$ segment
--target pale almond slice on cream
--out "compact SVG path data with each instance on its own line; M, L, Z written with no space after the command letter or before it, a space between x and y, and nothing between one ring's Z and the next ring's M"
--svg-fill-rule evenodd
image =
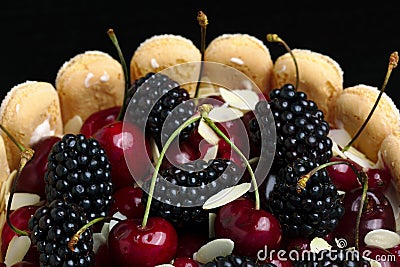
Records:
M238 109L224 106L218 106L220 107L215 107L210 111L208 116L211 119L215 122L221 122L219 123L230 121L241 118L244 114L243 112Z
M11 266L16 263L22 261L28 250L31 245L30 237L26 236L14 236L10 242L6 253L4 262L7 266Z
M394 247L400 244L400 235L396 232L385 229L377 229L369 232L365 235L364 240L364 241L367 245L380 247L381 248L386 249Z
M255 91L244 89L239 89L229 90L221 87L220 89L219 87L220 94L224 101L229 104L229 105L238 109L245 110L252 110L254 109L256 104L259 100L259 97Z
M213 145L217 145L220 139L219 137L214 131L204 120L200 120L198 127L198 133L209 143Z
M79 115L76 115L70 119L64 126L63 131L64 129L64 134L76 134L80 133L80 130L83 124L83 120L82 119Z
M227 256L231 254L234 248L234 243L231 239L221 238L219 239L215 239L209 242L204 245L195 253L193 257L194 259L202 264L206 264L206 263L210 262L219 256Z
M203 209L209 210L212 209L220 207L237 199L247 193L251 187L251 183L243 183L227 188L226 188L220 191L216 194L212 196L208 199L206 201L203 205Z

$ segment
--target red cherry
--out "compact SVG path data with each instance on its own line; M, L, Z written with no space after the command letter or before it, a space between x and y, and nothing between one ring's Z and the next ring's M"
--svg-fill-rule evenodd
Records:
M188 257L182 257L180 258L176 258L174 261L173 265L176 267L199 267L199 263L194 260Z
M179 144L179 146L174 144L170 146L166 152L165 156L163 159L162 164L160 168L162 170L170 167L173 166L186 163L200 158L200 152L197 147L193 146L191 143L187 142L184 141Z
M178 248L176 253L176 257L192 257L194 253L198 251L200 247L207 243L209 239L206 233L202 233L202 231L194 231L190 229L187 230L185 229L179 231L178 236Z
M98 130L107 125L111 123L115 122L119 114L121 107L117 106L116 107L112 107L107 109L97 111L91 115L84 121L82 127L81 125L80 133L84 134L87 138L93 136L97 130Z
M12 224L13 225L17 228L24 231L29 231L28 227L28 223L29 219L33 216L38 207L39 206L34 206L28 205L30 206L24 206L19 208L15 210L10 213L10 220ZM3 256L6 254L7 249L10 242L14 236L18 236L18 234L13 231L7 223L5 223L2 229L1 236L1 252Z
M396 260L399 265L400 263L400 245L397 245L393 247L388 249L387 250L396 256Z
M26 261L22 261L17 263L16 263L10 266L11 267L39 267L40 265L39 263L35 263ZM4 266L6 266L5 264Z
M352 190L361 186L361 185L355 173L349 165L345 164L336 164L327 167L326 169L332 181L336 186L338 190L341 190L347 192ZM330 159L330 162L346 162L353 165L356 169L361 171L362 167L353 161L349 159L345 159L335 156Z
M371 188L375 188L382 191L383 193L388 188L391 182L392 178L389 171L385 169L379 169L371 168L366 171L366 173L368 177L368 187Z
M45 188L44 176L47 166L47 158L54 144L62 138L55 136L48 136L42 138L35 143L31 147L35 152L33 157L25 166L22 170L19 178L15 192L22 192L38 194L42 199L46 199Z
M235 244L234 253L245 256L256 257L258 252L266 247L269 249L277 249L280 247L282 238L282 232L280 222L270 213L260 209L255 209L255 205L253 201L247 198L240 198L225 205L220 208L217 213L214 224L215 230L215 234L217 238L229 238L234 241Z
M139 220L130 219L118 222L111 230L109 234L108 241L110 256L117 266L153 267L160 264L169 263L175 256L178 244L178 236L173 226L166 220L160 217L150 217L144 230L141 226L141 221Z
M142 203L142 199L143 191L140 187L135 187L132 185L128 185L123 187L122 187L115 191L113 195L113 203L110 208L110 215L112 215L118 211L124 215L129 219L138 219L143 218L145 209L144 205Z
M360 245L364 245L364 237L368 231L378 229L385 229L395 231L396 227L394 213L390 203L386 196L381 191L374 189L369 189L367 193L367 201L362 214L359 227L359 239ZM362 192L362 188L358 188L345 194L343 200L343 204L345 212L337 227L334 232L335 237L340 238L344 238L350 246L355 246L355 234L354 230L356 225L356 220L360 205L360 201Z
M98 130L94 135L94 137L103 147L107 155L111 165L111 174L114 191L125 186L134 184L133 174L136 180L145 179L149 171L151 164L148 154L149 148L143 132L136 125L126 122L118 121L107 125ZM127 163L127 162L129 162L129 169ZM130 169L133 173L131 174Z
M396 256L392 253L389 250L378 247L372 246L361 246L360 249L361 255L377 261L381 264L381 267L398 267L399 265L397 262Z
M100 245L95 255L95 258L94 267L107 267L112 266L112 262L111 260L109 251L107 243Z

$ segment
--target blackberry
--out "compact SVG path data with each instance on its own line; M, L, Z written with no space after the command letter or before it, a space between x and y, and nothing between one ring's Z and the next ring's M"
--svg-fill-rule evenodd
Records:
M166 141L171 133L192 116L195 114L195 104L190 100L190 96L187 90L183 88L175 81L163 74L150 72L145 77L137 79L129 90L129 96L126 101L130 102L127 112L130 120L134 121L137 124L145 127L151 137L160 145L162 141ZM184 140L188 138L195 128L196 124L194 123L184 129L180 134L180 140ZM171 115L171 120L166 118Z
M108 210L112 201L112 186L109 160L104 150L98 142L98 141L92 138L87 138L81 134L76 135L70 134L65 134L62 139L53 145L48 157L47 169L44 177L45 181L45 189L47 201L50 202L56 199L64 199L69 202L77 204L85 209L86 215L89 220L99 217L104 217L108 215Z
M31 232L31 240L33 245L35 245L39 253L39 258L40 266L62 267L67 266L93 266L95 257L93 250L93 232L90 227L81 234L77 243L72 251L68 246L68 243L81 227L88 223L84 210L77 205L66 202L63 200L57 199L38 208L35 213L28 222L28 227Z
M319 252L309 253L304 253L301 259L293 262L293 267L321 267L326 266L349 267L369 267L370 263L365 259L362 256L357 250L343 249L333 247L329 250L320 250Z
M203 209L201 206L206 200L208 196L212 195L229 186L234 182L239 182L242 173L241 169L233 162L227 159L213 159L207 162L202 159L168 168L161 171L156 181L155 192L163 197L164 201L159 197L153 196L150 212L151 216L159 216L168 220L176 227L181 228L188 226L208 224L209 216L209 211ZM148 196L146 189L142 197L142 202L146 205ZM175 185L180 186L178 190L171 187L168 183ZM149 181L143 187L148 190L150 182ZM216 178L219 178L217 183Z
M294 86L290 84L286 84L279 89L272 90L269 95L270 99L268 103L273 115L275 123L277 136L274 163L280 166L284 166L297 158L305 156L315 161L319 164L328 162L332 156L332 141L328 136L330 128L328 122L324 120L324 115L315 102L311 100L307 99L307 95L303 92L296 92ZM250 140L256 144L260 144L262 130L259 126L259 119L254 118L249 122L250 136ZM266 101L259 101L255 108L255 112L262 118L265 116L267 105Z
M275 185L269 195L268 204L271 211L278 219L281 223L283 229L283 233L292 237L322 237L330 233L334 230L344 213L344 209L336 187L331 180L326 169L321 169L309 178L304 188L299 190L298 185L299 179L317 166L314 161L306 158L299 158L292 163L279 170Z
M249 257L243 256L233 255L230 255L226 256L221 256L217 257L211 262L206 263L203 267L276 267L276 265L272 263L258 263L253 259Z

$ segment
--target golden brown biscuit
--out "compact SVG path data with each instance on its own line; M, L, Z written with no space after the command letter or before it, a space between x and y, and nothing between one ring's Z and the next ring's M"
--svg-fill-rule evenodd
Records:
M338 128L343 128L353 137L359 129L366 119L376 101L380 91L375 87L360 84L352 87L345 88L337 98L335 112L335 123ZM383 93L378 105L371 118L362 132L353 144L353 146L365 154L368 158L374 162L378 161L378 151L383 140L389 135L395 132L399 127L399 111L390 97Z
M21 84L14 86L8 93L1 104L0 113L0 122L13 136L22 146L29 147L43 136L56 135L61 135L63 131L60 106L59 100L57 92L52 84L46 82L28 81ZM2 131L2 136L4 140L7 154L8 163L11 170L17 169L20 159L20 151L8 136Z
M122 67L120 63L108 54L100 51L87 51L75 56L63 64L56 75L55 86L59 96L62 114L63 123L65 125L78 114L83 121L94 112L104 109L116 106L121 106L124 98L125 81Z

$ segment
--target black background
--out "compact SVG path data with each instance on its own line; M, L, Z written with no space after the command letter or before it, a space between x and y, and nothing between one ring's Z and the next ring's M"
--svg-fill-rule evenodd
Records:
M200 48L200 28L197 22L197 13L200 9L207 15L209 22L207 29L207 43L223 33L248 33L262 40L270 50L273 60L285 52L284 47L274 43L268 43L265 36L269 33L277 33L292 48L304 48L330 56L339 64L344 72L344 87L362 84L381 87L386 74L388 60L391 53L400 49L400 34L399 9L394 8L389 1L382 1L372 6L364 4L355 8L331 1L318 1L319 4L302 1L291 2L277 1L197 1L193 0L179 1L111 1L91 1L19 0L17 1L2 1L0 17L1 29L0 87L2 98L13 86L28 80L46 81L53 84L58 70L64 62L79 53L89 50L99 50L109 53L118 60L117 53L106 32L110 28L114 29L126 61L128 62L139 44L153 35L168 33L181 35L192 40L195 45ZM400 68L394 70L387 87L386 92L400 108Z

